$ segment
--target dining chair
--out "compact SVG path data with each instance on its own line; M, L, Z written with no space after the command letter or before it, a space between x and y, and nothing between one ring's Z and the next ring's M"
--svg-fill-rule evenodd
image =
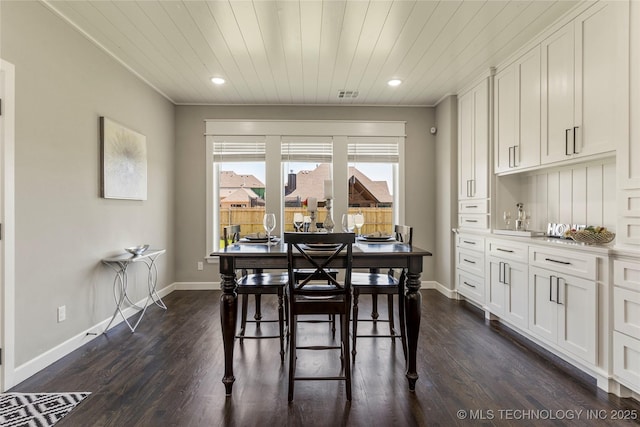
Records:
M352 247L356 236L352 233L285 233L284 238L287 248L289 283L288 281L289 325L289 371L288 400L293 401L294 381L327 380L345 381L347 400L351 401L351 374L349 344L349 320L351 308L351 289ZM317 345L297 346L297 316L302 315L328 315L339 315L340 333L340 345ZM341 372L333 376L296 376L297 350L335 350L340 350ZM296 280L295 271L302 268L312 268L314 273L301 280ZM334 268L343 273L341 281L331 273Z
M353 304L352 356L354 361L357 353L356 346L357 338L388 338L395 339L400 337L405 360L407 356L407 347L405 333L404 298L405 289L406 269L402 270L397 278L394 269L389 269L387 273L381 273L375 268L366 273L359 273L355 272L352 274ZM379 322L389 323L389 334L358 334L358 323L363 321L373 322L375 326ZM359 319L358 307L359 297L364 294L372 294L372 311L370 319ZM412 245L412 226L401 225L395 225L394 232L396 241ZM377 307L377 295L387 295L387 304L388 312L387 319L380 319ZM395 331L394 312L394 295L398 295L398 302L400 326L400 331Z
M264 273L264 271L256 268L250 275L247 270L241 270L241 276L236 280L237 284L236 291L238 295L242 295L241 322L240 331L236 336L242 344L244 339L280 339L280 353L281 361L284 362L284 358L285 348L284 344L285 332L285 326L288 315L282 311L288 311L285 301L284 290L288 282L288 273L284 272L278 273ZM261 308L261 296L266 294L276 295L278 300L278 316L277 320L266 320L262 319ZM256 323L256 328L260 328L260 323L267 323L278 322L279 335L246 335L246 323ZM226 248L231 244L237 243L240 239L240 225L231 225L223 228L224 247ZM254 320L247 320L248 302L248 297L254 294L256 307L256 312L254 316Z

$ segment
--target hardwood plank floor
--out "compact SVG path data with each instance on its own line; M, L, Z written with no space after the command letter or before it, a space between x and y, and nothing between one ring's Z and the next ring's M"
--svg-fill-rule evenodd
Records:
M626 409L628 415L640 417L640 404L632 399L621 399L598 390L594 380L499 324L486 324L481 312L462 303L449 300L434 290L424 290L418 361L419 378L414 394L408 391L400 342L392 344L390 339L359 339L357 359L353 369L353 401L346 402L343 382L296 382L294 402L287 403L287 363L280 364L278 340L247 340L241 345L236 342L235 365L236 380L232 397L226 398L221 380L223 375L223 356L219 317L219 291L176 291L164 298L169 309L165 312L153 306L134 334L121 324L12 389L19 392L91 391L91 395L57 425L64 426L414 426L493 425L634 425L638 420L614 422L611 417ZM299 353L298 372L319 373L339 369L337 354ZM329 324L300 324L300 336L308 340L330 340ZM275 311L275 300L263 297L263 316L271 316ZM361 298L361 316L368 313L370 298ZM262 324L263 333L270 334L275 324ZM367 322L358 325L362 329L372 326ZM255 325L248 324L248 332L254 331Z

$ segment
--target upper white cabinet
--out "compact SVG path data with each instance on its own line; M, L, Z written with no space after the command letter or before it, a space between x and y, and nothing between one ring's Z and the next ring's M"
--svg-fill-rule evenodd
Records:
M495 127L494 144L494 164L496 173L511 171L540 165L540 119L541 109L540 46L536 46L513 63L496 74L494 84L495 113L494 118Z
M541 160L543 164L613 151L622 143L627 132L626 124L628 107L625 79L628 79L628 2L599 2L588 9L571 22L559 29L541 43L542 121Z
M459 187L458 196L459 200L478 199L486 199L488 195L489 149L489 91L488 80L484 79L481 83L459 97L458 104L459 123L458 136L459 140L458 155Z

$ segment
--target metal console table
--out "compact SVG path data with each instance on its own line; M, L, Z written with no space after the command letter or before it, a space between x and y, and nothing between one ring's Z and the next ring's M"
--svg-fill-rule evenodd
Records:
M118 312L133 333L142 319L151 301L161 308L167 310L166 306L156 291L157 279L157 270L156 261L158 257L167 251L164 249L149 249L140 255L136 255L125 253L112 257L102 259L102 262L113 269L116 273L113 284L113 291L116 308L112 317L104 332L106 333L118 314ZM148 295L143 308L131 301L127 293L128 280L127 269L131 263L142 262L148 267L148 277L147 279ZM137 308L141 313L134 325L131 324L123 312L123 306L125 301L132 307Z

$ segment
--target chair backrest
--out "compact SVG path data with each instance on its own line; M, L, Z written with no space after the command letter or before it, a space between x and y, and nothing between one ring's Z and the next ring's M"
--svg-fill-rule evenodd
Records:
M403 225L395 225L394 232L395 230L395 237L398 242L402 242L411 245L412 243L412 237L413 229L411 226Z
M284 233L284 241L287 246L289 281L290 295L301 295L328 296L349 293L351 286L352 254L352 246L355 241L355 233ZM312 274L306 275L303 279L296 281L295 271L302 268L315 270ZM336 280L335 273L332 269L344 270L344 280ZM322 280L322 286L316 283L310 284L314 280Z
M239 241L240 237L240 225L232 225L223 227L223 232L224 248L226 248L231 244Z

